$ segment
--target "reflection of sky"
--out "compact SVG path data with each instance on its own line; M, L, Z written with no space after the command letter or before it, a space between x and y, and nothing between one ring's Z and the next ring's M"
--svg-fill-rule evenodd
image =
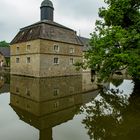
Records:
M120 86L116 87L111 83L110 84L110 88L108 89L114 89L116 91L118 89L119 89L119 93L117 93L117 96L121 97L119 98L126 97L124 98L128 99L132 93L133 92L134 84L132 80L123 80L123 82ZM104 109L104 106L105 104L101 105L100 107L102 110L102 114L106 114L107 115L112 114L113 110L112 106L111 107L106 101L106 106ZM99 93L98 95L94 100L101 102L105 101L104 100L104 99ZM91 103L88 103L87 106L90 106L95 107L95 104ZM128 104L127 100L126 101L124 100L125 103ZM112 91L110 91L109 94L114 94L110 92Z
M117 88L112 84L110 84L110 90L111 88L116 89L120 89L118 90L123 91L123 94L128 96L128 98L133 91L134 85L132 81L133 80L124 80L122 84L118 87Z
M9 93L5 94L7 93L0 95L0 140L38 140L39 138L39 136L38 131L34 128L19 120L18 116L16 114L9 105L10 99L10 95Z
M10 106L9 104L10 100L10 95L9 93L5 94L7 93L0 95L0 140L39 140L39 131L33 127L24 122L20 120L19 119L17 115ZM53 128L53 140L88 140L89 138L86 130L81 122L83 120L84 116L85 115L75 115L75 117L71 120L65 123L63 123Z
M54 140L88 140L89 138L87 134L87 133L86 129L85 129L83 124L80 122L84 119L84 115L76 115L73 120L69 121L68 122L55 127L53 130L53 136Z

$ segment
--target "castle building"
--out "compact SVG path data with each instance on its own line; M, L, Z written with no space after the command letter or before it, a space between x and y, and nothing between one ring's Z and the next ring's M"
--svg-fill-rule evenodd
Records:
M19 32L11 42L11 74L28 76L37 77L47 77L58 76L77 75L81 74L82 71L77 71L74 65L72 65L76 62L82 62L82 58L83 53L82 49L84 45L80 38L77 35L75 31L62 25L57 23L53 21L54 17L53 14L54 8L52 2L49 0L44 0L41 4L40 11L41 9L41 20L38 22L29 26L22 28Z

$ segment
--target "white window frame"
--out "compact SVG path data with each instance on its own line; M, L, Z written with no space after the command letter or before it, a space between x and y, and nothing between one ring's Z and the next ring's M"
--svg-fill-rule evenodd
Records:
M31 63L31 57L27 57L26 59L26 63L29 64Z
M74 48L70 48L69 51L70 54L73 54L75 52Z
M53 93L54 96L58 96L59 94L59 88L54 88Z
M58 57L54 57L53 62L54 64L59 64L59 58ZM55 61L57 58L57 63Z
M26 51L30 51L31 47L30 43L29 45L28 43L26 46Z
M53 49L55 52L59 52L59 46L56 44L53 45Z
M19 49L20 49L18 45L16 48L16 52L19 53Z
M16 62L17 64L20 63L20 58L18 57L16 57Z
M73 65L74 63L74 58L70 58L69 61L70 65Z

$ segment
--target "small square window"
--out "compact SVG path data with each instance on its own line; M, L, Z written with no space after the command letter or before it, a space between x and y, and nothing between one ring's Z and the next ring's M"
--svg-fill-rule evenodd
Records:
M54 64L59 64L59 59L58 58L54 58Z
M74 53L74 48L70 48L70 53Z
M70 89L69 87L70 93L74 93L74 87L70 87Z
M16 58L16 63L19 63L19 58Z
M26 50L29 51L31 47L31 45L27 45Z
M19 47L17 47L16 50L17 54L19 51Z
M58 51L57 52L59 51L59 46L58 45L54 45L54 51Z
M20 88L16 87L16 93L19 93L19 89Z
M57 109L59 106L59 101L58 101L54 103L54 109Z
M26 95L29 96L30 96L30 91L27 87L26 89Z
M74 64L74 59L72 58L70 58L70 63L71 65Z
M53 92L54 96L58 96L59 92L59 89L55 88L57 89L54 89L54 94Z
M30 63L31 62L31 58L29 57L27 57L27 63Z
M30 30L30 34L34 31Z

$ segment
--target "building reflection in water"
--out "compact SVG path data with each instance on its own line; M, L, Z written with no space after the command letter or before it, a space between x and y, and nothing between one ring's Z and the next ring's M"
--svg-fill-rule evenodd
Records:
M25 77L15 76L11 76L10 91L10 104L14 111L16 112L20 119L34 127L40 130L40 140L52 140L52 128L67 121L72 119L79 109L80 105L90 101L92 99L98 94L98 91L94 89L96 86L92 84L93 88L89 86L89 82L86 82L84 77L82 76L61 77L51 78L35 78ZM89 91L85 92L88 88L89 87ZM85 84L85 83L87 83L87 88ZM83 86L83 81L84 83L84 89ZM87 78L87 80L91 80L89 79Z
M10 88L10 75L8 74L0 74L0 94L7 93L9 92Z

